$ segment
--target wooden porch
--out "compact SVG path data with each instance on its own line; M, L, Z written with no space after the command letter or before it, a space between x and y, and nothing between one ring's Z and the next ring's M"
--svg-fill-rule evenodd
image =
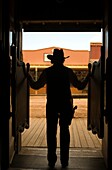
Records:
M70 136L71 134L70 143L70 147L73 148L96 148L100 149L101 148L102 140L97 137L97 135L92 134L92 132L87 130L87 118L85 117L83 118L73 118L72 123L70 126ZM30 128L25 130L22 134L22 146L25 147L47 147L46 142L46 118L30 118ZM57 147L60 147L60 144L59 127L58 125L57 138Z
M45 113L46 101L46 96L40 96L36 95L34 96L30 96L30 127L29 129L25 129L23 133L22 134L22 146L25 147L47 147L46 142L46 117ZM97 137L97 135L92 134L92 132L87 130L87 98L85 99L74 99L74 105L77 105L78 107L78 108L75 113L75 115L70 126L70 147L73 148L99 148L99 150L102 146L102 140ZM58 125L57 138L57 147L61 146L60 145L59 127Z

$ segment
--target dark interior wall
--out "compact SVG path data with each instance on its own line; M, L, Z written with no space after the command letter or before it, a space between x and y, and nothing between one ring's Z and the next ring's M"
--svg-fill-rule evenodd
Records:
M2 40L2 1L0 1L0 40Z
M20 8L19 13L20 11L20 17L24 19L28 18L30 20L38 20L42 19L43 20L47 19L54 20L54 19L58 20L69 20L73 19L80 20L97 19L101 19L102 18L103 8L103 2L102 0L96 1L98 0L91 1L93 2L86 1L62 0L47 0L49 1L44 0L38 1L38 2L34 0L30 1L27 1L27 3L23 2L23 0L18 0L19 8Z
M101 31L103 15L103 0L98 0L100 1L95 0L91 2L87 1L78 1L70 0L72 1L64 0L51 0L45 1L47 0L42 0L37 2L33 0L26 3L24 3L26 2L21 0L17 0L17 14L21 23L23 24L24 31L28 32L31 31L58 31Z

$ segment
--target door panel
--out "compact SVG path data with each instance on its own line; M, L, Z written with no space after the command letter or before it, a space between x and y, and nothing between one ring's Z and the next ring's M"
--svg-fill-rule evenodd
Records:
M25 75L25 69L26 69L27 72L28 70L28 66L25 68L24 63L21 62L20 66L18 63L16 70L16 111L17 117L16 115L17 123L17 128L19 132L23 132L24 130L24 128L29 128L29 87L27 79Z
M29 70L29 66L28 64L25 66L24 62L18 60L17 55L17 50L16 46L11 46L12 62L12 112L13 124L12 122L13 130L13 136L17 136L18 132L23 132L24 130L24 128L29 128L29 85L26 76L26 74Z
M102 139L104 135L104 111L103 113L104 109L104 102L101 102L104 100L103 85L102 76L101 61L101 57L100 59L97 63L96 60L92 65L91 73L92 75L90 78L88 92L88 130L92 130L93 135L94 134L97 134L99 138L101 138Z

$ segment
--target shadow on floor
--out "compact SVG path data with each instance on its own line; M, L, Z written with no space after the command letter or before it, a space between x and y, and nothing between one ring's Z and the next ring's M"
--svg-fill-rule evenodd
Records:
M67 169L68 170L106 170L105 164L100 150L98 149L89 149L89 150L85 148L81 149L75 148L76 149L72 148L74 149L70 149L70 154L69 165ZM49 170L47 161L46 157L47 153L47 149L45 148L24 148L17 156L16 154L9 169L10 170ZM59 147L57 150L57 154L58 158L55 166L55 170L62 170L60 162Z

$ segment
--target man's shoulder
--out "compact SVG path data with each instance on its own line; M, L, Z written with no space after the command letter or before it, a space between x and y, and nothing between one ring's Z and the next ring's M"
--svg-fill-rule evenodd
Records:
M46 68L43 70L47 70L52 69L52 66L50 66Z
M66 66L64 66L65 69L71 72L72 70L72 69Z
M45 67L44 72L50 72L48 71L52 70L52 66L50 66L46 68Z

